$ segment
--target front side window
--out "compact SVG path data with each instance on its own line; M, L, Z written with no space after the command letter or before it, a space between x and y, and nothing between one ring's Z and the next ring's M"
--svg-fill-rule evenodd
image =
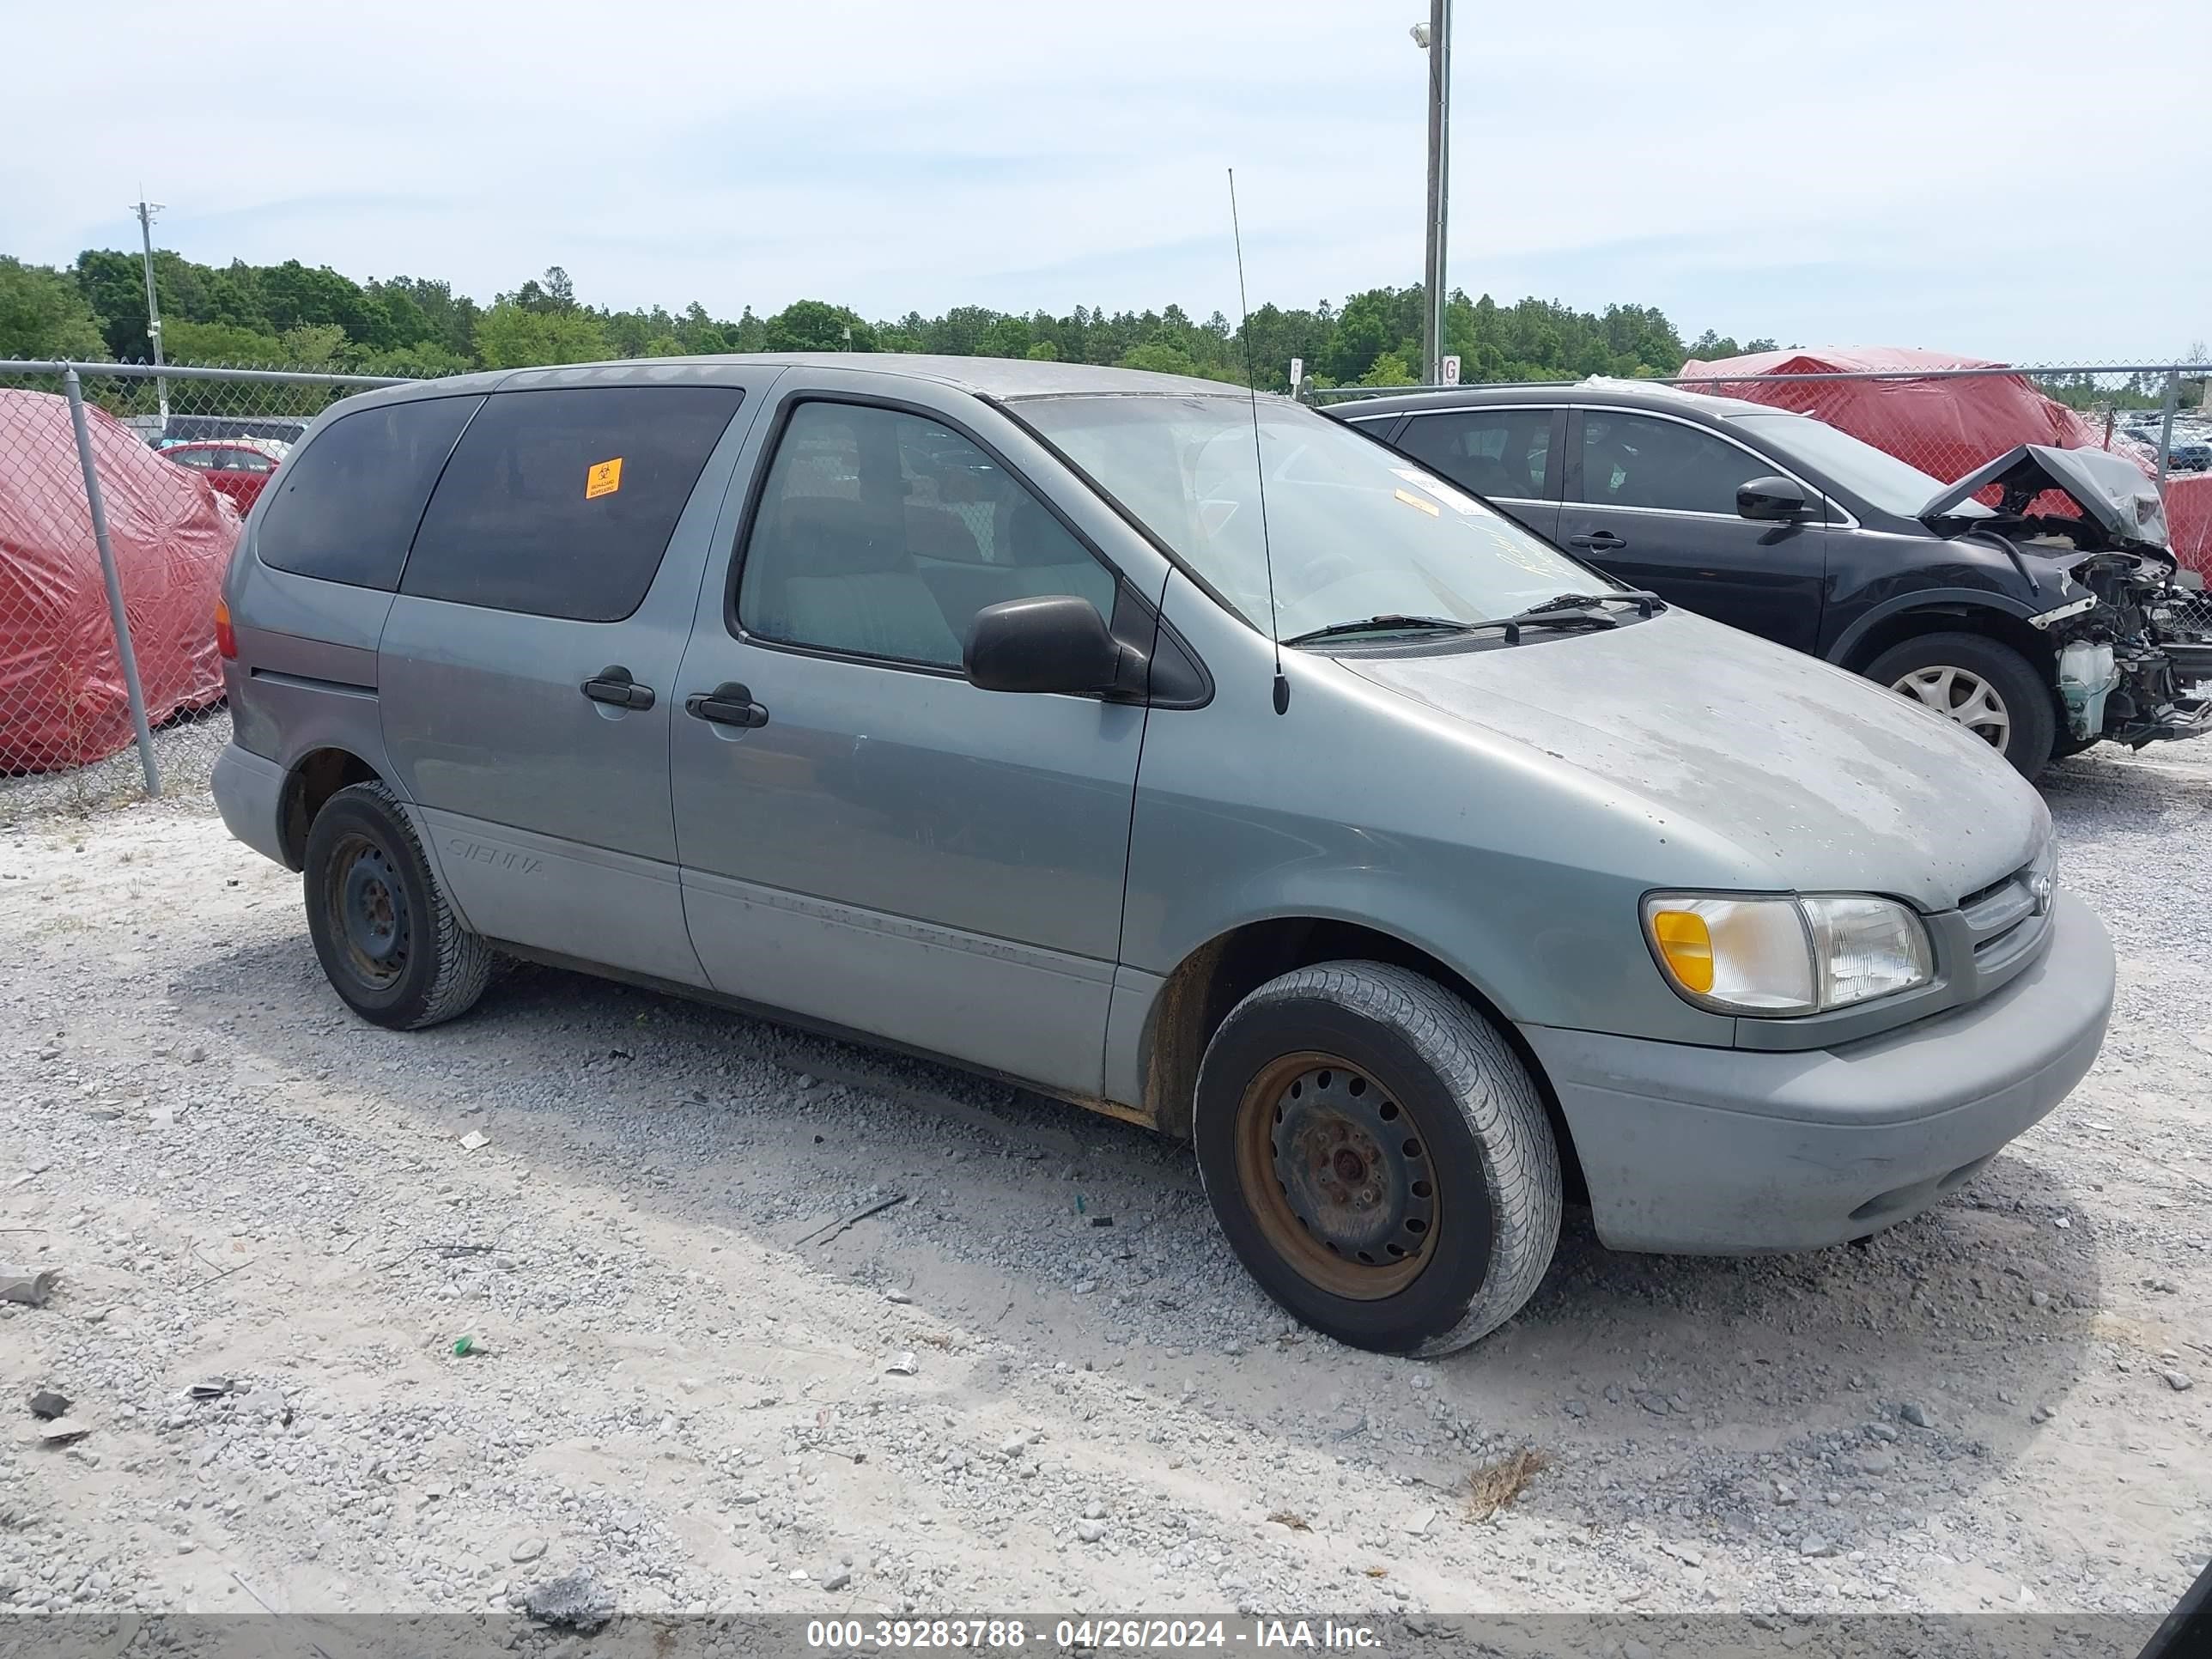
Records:
M1395 445L1450 481L1481 495L1502 499L1542 500L1553 422L1551 410L1538 409L1478 409L1414 416Z
M457 447L423 516L400 586L403 593L427 599L586 622L617 622L635 611L657 572L672 532L708 458L742 401L742 389L727 386L598 386L501 392L492 397Z
M1772 464L1709 433L1676 421L1607 410L1583 410L1581 449L1582 501L1591 505L1705 513L1735 516L1737 488L1752 479L1773 474Z
M1510 616L1565 593L1606 591L1618 585L1559 551L1430 471L1314 411L1276 400L1261 404L1256 418L1245 398L1200 396L1056 396L1014 400L1010 406L1170 549L1255 628L1268 629L1271 609L1267 550L1272 550L1274 636L1287 640L1329 625L1393 614L1475 623Z
M393 403L351 412L336 420L288 462L256 504L260 516L254 549L263 564L301 575L388 591L395 589L424 504L461 431L483 399L478 397L453 397Z
M866 405L811 400L797 405L786 424L755 511L737 592L738 622L749 635L775 641L848 654L951 668L962 664L963 642L977 611L1006 599L1067 593L1087 599L1110 617L1115 579L1040 501L990 455L956 430L915 414Z

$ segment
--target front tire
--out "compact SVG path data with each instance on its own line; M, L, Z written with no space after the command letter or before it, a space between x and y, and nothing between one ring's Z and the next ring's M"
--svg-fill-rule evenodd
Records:
M1942 632L1913 637L1881 653L1864 670L1866 677L1960 724L1998 750L2025 777L2033 780L2051 760L2057 737L2056 702L2051 684L2026 656L2005 644L1973 633Z
M1562 1182L1558 1149L1534 1081L1497 1028L1459 996L1408 969L1367 962L1332 962L1278 976L1239 1002L1211 1040L1200 1066L1194 1129L1200 1177L1232 1249L1268 1295L1304 1322L1352 1346L1432 1357L1469 1346L1510 1318L1534 1291L1554 1254L1561 1220Z
M439 888L428 861L398 799L380 781L350 785L331 795L313 822L306 843L303 884L310 936L325 975L348 1007L370 1023L397 1030L419 1029L459 1017L480 998L497 958L490 945L462 926Z

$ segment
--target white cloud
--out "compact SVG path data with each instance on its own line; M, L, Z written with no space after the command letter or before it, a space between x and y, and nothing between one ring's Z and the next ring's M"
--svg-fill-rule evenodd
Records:
M1237 167L1253 295L1292 304L1417 276L1421 255L1424 61L1405 33L1424 3L1129 2L1105 9L970 3L612 7L559 0L501 7L464 4L233 9L226 26L174 3L43 8L9 21L18 76L0 117L0 248L46 262L132 240L125 204L143 187L164 203L163 242L201 260L305 258L356 275L441 275L483 299L557 261L595 302L769 309L813 295L878 316L957 305L1235 307L1223 169ZM2167 354L2211 331L2203 148L2188 138L2203 91L2184 76L2212 57L2212 9L2182 0L2094 9L2041 0L1863 0L1835 8L1708 3L1498 7L1461 3L1455 64L1452 280L1498 295L1660 303L1683 325L1804 342L1895 340L2028 359Z

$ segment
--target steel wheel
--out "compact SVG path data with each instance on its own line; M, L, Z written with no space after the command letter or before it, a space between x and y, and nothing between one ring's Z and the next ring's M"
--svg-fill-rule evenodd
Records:
M343 944L344 965L368 988L381 991L396 983L406 969L410 943L410 917L404 884L386 851L366 836L349 834L339 840L325 867L325 901Z
M1434 1255L1439 1224L1438 1185L1427 1145L1402 1107L1372 1076L1336 1056L1311 1051L1284 1055L1255 1076L1239 1103L1235 1136L1241 1181L1267 1241L1301 1276L1320 1289L1351 1300L1372 1301L1400 1293L1419 1275Z
M2012 716L2002 697L1990 682L1969 670L1946 665L1934 665L1912 670L1893 682L1891 689L1961 724L2001 752L2005 752L2012 733Z

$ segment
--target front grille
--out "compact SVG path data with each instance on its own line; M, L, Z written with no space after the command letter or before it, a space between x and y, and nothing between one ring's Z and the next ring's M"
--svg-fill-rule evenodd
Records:
M1977 978L1993 989L1992 976L2001 978L2034 951L2047 934L2051 925L2048 898L2055 860L2048 845L2033 860L1999 881L1965 896L1958 906L1970 936ZM2039 901L2037 887L2043 887L2046 898Z

